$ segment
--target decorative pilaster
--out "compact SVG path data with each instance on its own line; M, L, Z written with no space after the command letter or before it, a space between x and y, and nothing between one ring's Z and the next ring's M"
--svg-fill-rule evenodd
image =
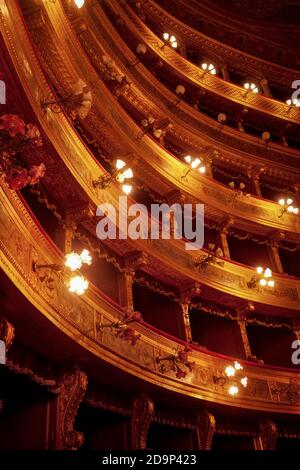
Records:
M64 226L59 228L56 232L56 243L61 249L64 253L68 253L72 251L72 244L74 237L76 231L79 224L93 217L93 212L92 208L88 202L79 206L76 206L68 209L65 214L65 221Z
M276 424L272 421L268 420L260 424L260 433L259 437L260 445L258 450L275 450L276 445L277 433L277 428Z
M265 172L265 168L262 166L257 166L253 168L247 173L247 175L251 182L252 190L254 194L260 197L262 197L262 195L260 185L260 176Z
M118 280L119 296L119 302L122 307L130 311L134 311L133 293L132 288L134 280L135 271L141 267L149 263L146 253L138 252L126 258L124 262L125 266L125 270L121 273Z
M183 321L184 325L185 339L187 342L191 342L192 340L192 335L190 323L189 312L190 301L185 301L180 304L182 309Z
M216 427L216 421L214 416L210 413L204 410L198 414L196 420L196 427L198 439L198 448L201 450L211 450L212 442Z
M192 341L192 335L190 323L189 310L191 299L191 298L197 296L195 295L200 295L201 291L201 286L197 283L195 283L192 287L183 291L181 291L181 300L180 304L182 313L183 323L184 329L185 339L188 343Z
M271 234L270 239L271 244L268 248L268 250L271 262L274 267L274 270L279 273L284 273L284 271L279 254L278 250L280 241L285 239L285 234L282 232L276 231Z
M141 396L134 400L133 404L131 421L132 429L132 445L133 449L147 449L147 436L149 428L153 419L154 413L154 403L150 398L145 395L141 395Z
M59 380L60 392L57 399L57 419L56 438L55 449L60 450L76 450L84 444L84 437L83 433L74 430L74 424L75 418L87 388L88 382L87 375L83 372L76 368L63 372Z
M131 269L126 269L126 271L120 274L119 281L118 280L119 292L119 302L121 306L129 310L134 310L133 297L133 293L132 288L134 280L135 270Z
M220 232L218 232L217 239L217 245L222 249L225 258L231 259L230 252L227 239L228 231L229 228L233 225L234 221L235 220L231 217L225 217L223 221L220 226Z
M254 305L251 303L245 303L240 307L236 310L238 319L238 323L240 330L245 356L245 357L249 359L252 358L252 354L248 336L246 326L246 320L248 313L254 311Z
M260 82L261 88L262 86L263 94L266 96L270 98L272 98L272 95L269 86L268 80L265 78L263 78Z

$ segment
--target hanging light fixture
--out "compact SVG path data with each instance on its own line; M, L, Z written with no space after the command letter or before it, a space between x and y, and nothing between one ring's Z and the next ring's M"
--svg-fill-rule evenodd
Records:
M244 83L243 86L246 91L245 97L248 93L251 92L256 94L259 93L259 87L253 82L248 82L248 81Z
M287 105L291 107L300 107L300 100L298 99L287 99L286 102Z
M229 395L234 396L238 395L241 385L246 388L248 384L248 379L243 373L243 366L239 362L235 361L234 363L224 368L224 372L217 376L214 376L214 382L223 386L226 387Z
M56 273L64 282L70 292L78 295L82 295L87 290L89 283L85 278L85 277L81 275L80 270L84 264L91 265L92 259L88 250L85 249L79 254L75 252L68 253L65 257L65 261L63 265L55 264L41 264L33 263L33 271L36 272L39 270L47 270ZM49 275L44 275L40 279L47 283L48 287L53 285L53 288L55 288L54 279Z
M265 288L265 287L274 288L275 284L272 273L271 269L267 267L265 270L264 268L260 266L256 269L258 276L252 277L252 278L247 284L249 288L255 288L259 286Z
M204 71L203 75L207 74L205 73L210 73L211 75L215 75L217 74L217 70L214 64L206 62L203 62L201 65L202 70Z
M123 160L119 159L115 163L115 168L112 174L103 175L97 180L93 180L93 186L101 189L105 189L111 185L113 181L117 182L117 183L121 184L122 191L127 195L131 193L132 189L132 185L128 184L126 180L132 179L134 175L132 169L126 166L126 164Z
M287 199L283 199L278 200L279 205L283 208L282 209L278 217L279 218L280 218L286 213L297 215L299 211L298 207L295 207L293 204L293 199L289 198Z
M202 161L199 157L194 158L189 155L188 155L184 157L185 162L189 164L190 168L183 176L184 179L190 172L190 171L198 169L198 170L201 174L205 174L206 170L206 168Z
M178 46L177 40L175 36L170 34L166 32L163 34L163 38L166 44L169 44L172 48L176 49Z

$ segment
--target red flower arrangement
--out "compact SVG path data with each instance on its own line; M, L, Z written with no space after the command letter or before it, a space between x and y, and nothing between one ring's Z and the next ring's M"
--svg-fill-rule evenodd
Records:
M167 356L163 357L157 357L156 362L160 365L160 369L162 373L169 372L167 371L172 371L176 372L176 377L180 379L186 377L187 373L192 371L194 367L195 363L188 360L188 353L192 350L189 345L186 345L184 349L173 355L171 354ZM188 371L183 370L182 366L187 367Z
M17 115L7 114L0 116L0 173L4 174L10 189L19 190L23 188L27 185L32 185L36 184L44 177L46 169L43 163L38 166L33 166L28 170L21 159L22 150L32 147L40 147L43 145L42 138L38 129L35 125L31 124L26 125L22 118Z
M136 311L134 312L130 312L126 314L124 320L120 320L116 322L113 322L105 324L97 324L96 327L98 332L104 328L110 328L111 330L115 330L115 336L123 340L130 342L133 347L137 342L140 339L141 335L136 333L134 329L128 326L129 324L134 323L142 323L142 316L140 312Z

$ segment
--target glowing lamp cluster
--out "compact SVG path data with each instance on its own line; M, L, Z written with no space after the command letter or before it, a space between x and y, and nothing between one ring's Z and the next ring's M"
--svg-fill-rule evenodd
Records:
M212 75L216 75L217 71L215 65L211 63L209 63L205 62L201 64L201 66L202 70L206 73L210 73Z
M295 207L293 204L294 200L290 198L286 199L284 199L283 198L278 201L279 204L282 208L282 210L279 216L279 218L283 216L283 214L287 212L287 213L297 215L299 211L298 207Z
M170 34L166 32L163 34L163 38L165 42L169 44L172 48L176 49L178 46L177 40L175 36Z
M259 89L257 85L253 82L245 82L243 86L247 91L247 92L251 92L250 91L256 94L259 92Z
M260 277L259 281L259 285L263 287L267 287L266 286L273 288L275 286L275 282L273 278L272 277L272 273L271 269L267 267L266 269L265 269L261 267L257 267L257 272Z
M78 270L81 269L82 265L84 264L91 265L92 261L92 259L88 250L84 249L81 254L77 254L76 252L72 252L66 255L65 258L65 266L73 272Z
M81 269L84 264L91 265L92 259L88 250L84 248L80 255L75 252L68 253L65 257L65 267L72 272L77 272ZM89 285L88 281L80 274L77 274L67 279L66 284L68 288L71 293L75 293L78 295L82 295L87 289Z
M133 172L131 168L127 167L125 162L123 160L117 159L114 166L115 167L111 174L107 174L102 176L97 180L93 180L93 186L101 189L105 189L109 187L113 181L114 181L120 184L122 188L122 190L126 195L130 194L133 188L131 184L128 184L128 180L133 179Z
M115 166L117 171L116 176L116 181L122 184L122 191L127 195L131 193L132 189L132 185L126 184L126 180L133 178L133 172L131 168L126 168L126 163L122 160L118 159L116 162Z
M225 375L228 379L229 383L228 390L229 395L234 396L236 396L239 392L239 386L241 385L245 388L247 387L248 383L248 379L246 376L242 376L242 372L243 368L241 364L236 361L231 365L226 367L225 370Z
M300 100L298 99L287 99L286 102L287 105L290 106L300 107Z
M185 162L189 164L191 168L191 169L196 170L197 168L199 172L203 174L206 172L206 168L201 159L197 157L198 158L193 158L189 155L188 155L184 157Z
M63 280L69 291L78 295L83 295L89 286L89 282L81 275L80 270L83 265L91 265L92 261L92 257L87 249L83 249L80 255L75 252L71 252L66 255L64 264L41 264L33 263L33 270L36 272L41 269L49 270L57 274L58 277ZM46 275L41 278L42 279L47 280L49 286L56 287L53 283L55 279L50 276Z
M83 295L84 293L87 289L89 285L89 283L84 277L80 275L78 275L71 277L67 282L67 284L68 288L71 293L75 293L78 295Z

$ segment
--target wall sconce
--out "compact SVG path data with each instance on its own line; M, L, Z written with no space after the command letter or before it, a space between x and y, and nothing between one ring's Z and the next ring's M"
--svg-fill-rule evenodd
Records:
M228 395L235 396L239 393L239 386L242 385L245 389L248 384L248 377L244 376L242 372L243 368L241 364L236 361L231 365L226 367L222 373L213 377L214 384L219 384L222 386L227 386Z
M299 211L298 207L295 207L291 204L293 204L293 199L289 198L286 200L282 198L278 202L282 209L278 217L279 218L280 218L286 213L294 214L297 215Z
M215 265L219 265L220 267L224 267L224 261L218 261L217 257L218 258L224 256L223 250L219 247L215 247L217 246L211 242L208 246L208 250L211 251L207 254L203 255L196 260L195 259L194 266L195 268L204 269L208 266L212 264Z
M112 174L103 175L97 180L93 180L93 186L101 189L105 189L111 185L113 181L114 181L122 185L122 191L127 195L131 193L132 189L132 185L126 184L126 180L133 178L133 172L131 168L126 167L126 163L122 160L118 159L115 164L115 168Z
M136 53L137 53L139 57L136 61L129 64L129 66L133 67L140 63L141 61L141 57L147 52L147 48L146 44L142 43L139 43L136 48Z
M198 170L201 174L205 174L206 170L206 168L201 159L197 157L195 158L194 158L189 155L188 155L184 157L185 162L189 164L190 168L187 171L182 177L182 179L185 179L192 170L194 170L198 169Z
M87 289L90 283L81 275L80 270L84 264L91 265L92 259L88 250L84 249L80 255L74 252L69 253L65 257L65 261L64 265L52 264L41 264L33 263L33 271L36 272L39 270L47 269L55 273L63 279L70 292L78 295L82 295ZM43 282L43 280L47 282L49 287L53 284L54 280L47 275L40 278Z
M96 328L97 332L101 331L106 328L108 328L112 331L114 331L116 337L118 337L122 340L128 341L133 347L139 339L140 339L141 335L136 333L134 329L128 326L133 323L141 323L143 320L140 312L136 311L129 314L131 315L126 316L124 320L113 321L105 324L96 323Z
M41 101L41 105L44 110L51 109L55 113L59 113L63 111L61 105L64 106L66 111L73 120L77 117L81 119L85 119L90 111L92 104L92 94L85 82L83 80L79 79L77 83L74 87L71 93L61 98L55 99L50 99Z
M245 82L243 85L243 86L246 91L246 94L245 92L244 97L246 97L250 91L251 92L257 94L259 91L259 89L257 85L253 82Z
M160 357L160 356L156 358L156 362L160 367L160 371L163 373L170 371L176 372L176 377L181 379L186 377L187 373L192 371L194 367L195 363L188 360L188 354L191 350L188 344L184 349L174 354L166 355L168 356ZM184 366L188 371L182 370Z
M163 45L162 48L167 44L171 46L172 48L176 49L178 46L177 40L175 36L168 33L164 33L163 36L163 38L166 44Z
M204 72L202 76L204 76L208 73L210 73L212 75L216 75L217 71L217 70L214 64L205 62L201 64L201 68Z
M267 287L274 288L275 284L275 282L273 278L272 277L272 272L270 268L265 269L261 267L257 267L257 272L258 276L252 277L252 278L247 284L249 288L255 288L259 286L263 287Z

